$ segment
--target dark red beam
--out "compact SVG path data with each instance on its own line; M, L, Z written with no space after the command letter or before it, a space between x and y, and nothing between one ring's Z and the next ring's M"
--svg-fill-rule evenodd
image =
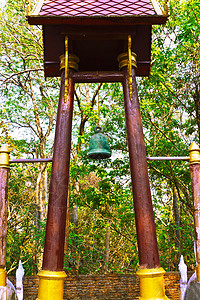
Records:
M79 72L73 73L72 78L76 83L91 83L116 82L122 82L123 80L124 75L123 72L119 71L118 72L114 71L112 72L102 71L100 72Z

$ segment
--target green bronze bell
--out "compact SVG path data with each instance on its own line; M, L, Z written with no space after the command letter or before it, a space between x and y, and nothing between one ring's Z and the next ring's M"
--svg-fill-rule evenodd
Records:
M106 136L102 134L102 127L98 126L94 129L95 133L91 138L89 144L88 158L95 159L105 159L111 157L111 152L109 148L108 142Z

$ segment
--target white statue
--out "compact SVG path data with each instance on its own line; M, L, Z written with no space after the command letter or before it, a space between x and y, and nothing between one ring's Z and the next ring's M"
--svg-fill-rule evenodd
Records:
M6 293L7 295L6 291L6 287L2 286L0 286L0 300L6 300Z
M184 262L183 255L181 255L179 266L179 271L181 274L180 284L181 296L181 300L185 299L184 298L187 285L187 266Z
M18 300L15 287L14 286L11 281L7 278L6 281L6 286L4 287L0 287L0 300Z
M19 262L18 268L16 272L16 288L18 299L19 300L23 300L23 283L24 269L22 265L21 259Z

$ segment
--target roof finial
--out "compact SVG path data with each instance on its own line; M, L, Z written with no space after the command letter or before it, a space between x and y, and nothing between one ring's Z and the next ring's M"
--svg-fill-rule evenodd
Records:
M168 2L169 0L165 0L164 8L166 16L167 14L167 17L169 13L169 9Z
M28 17L30 15L31 7L31 0L27 0L27 2L26 0L27 4L26 13Z

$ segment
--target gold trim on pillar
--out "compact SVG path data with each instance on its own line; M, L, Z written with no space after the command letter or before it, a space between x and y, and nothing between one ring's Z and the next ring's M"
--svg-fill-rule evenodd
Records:
M152 269L142 269L138 270L136 274L139 278L140 280L140 296L139 300L166 300L169 298L165 295L164 280L164 276L165 272L163 268L154 268Z
M120 71L123 67L128 66L128 54L126 51L125 53L121 53L118 57L117 60L118 58L119 66ZM132 67L138 68L137 67L137 60L136 62L137 55L133 52L131 52L131 61Z
M129 89L130 97L131 102L132 100L132 67L133 67L137 68L137 64L136 60L137 56L135 53L131 52L132 41L131 36L130 34L128 37L128 52L123 53L119 55L117 59L118 59L119 65L119 69L121 69L126 66L127 66L128 76Z
M38 273L39 281L39 285L38 296L37 300L63 300L64 281L66 277L66 273L63 271L54 271L42 270Z
M198 145L194 142L190 145L189 150L189 160L190 164L200 164L200 149Z
M2 268L0 268L0 286L4 286L5 287L6 286L6 282L7 274L6 270Z
M2 147L0 149L0 167L3 168L9 168L9 153L10 153L8 145L2 145Z
M73 69L77 71L78 71L78 67L79 59L75 54L69 53L68 58L68 64L69 68ZM65 56L64 54L60 56L60 70L65 68Z
M132 42L131 35L129 35L128 38L128 74L129 88L130 98L132 102L132 89L133 91L132 84L132 65L131 52L131 48Z
M77 71L78 71L78 67L79 59L75 54L72 54L68 52L68 37L65 37L65 54L61 55L60 58L60 70L63 69L65 69L65 84L64 101L66 102L68 92L69 80L69 68L74 69Z
M65 85L64 98L64 102L66 102L67 98L68 91L69 81L69 72L68 57L69 59L68 50L68 38L69 37L65 36Z

